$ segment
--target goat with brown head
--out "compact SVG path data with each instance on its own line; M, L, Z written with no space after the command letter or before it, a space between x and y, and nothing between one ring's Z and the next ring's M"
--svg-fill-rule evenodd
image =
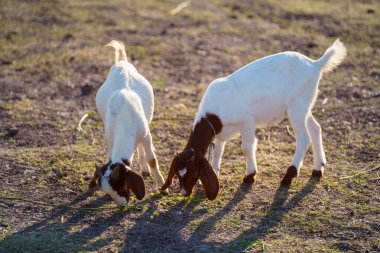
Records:
M195 127L191 134L186 148L180 153L175 156L170 167L169 173L165 183L160 190L166 190L171 184L174 176L177 176L179 180L181 193L185 196L190 196L197 181L200 180L204 188L206 196L210 201L216 198L219 190L219 184L218 177L205 157L204 157L208 147L216 133L221 131L222 125L218 117L214 115L207 115L207 118L203 118L200 122L196 123Z
M141 176L131 170L130 166L133 161L134 154L137 149L138 163L140 168L141 174L147 174L151 173L157 187L161 187L165 182L160 172L150 130L149 125L153 118L154 104L154 95L152 86L147 79L142 76L128 60L124 44L114 40L105 46L112 47L115 51L115 62L110 69L106 80L100 87L96 95L96 107L104 124L105 135L108 149L106 161L102 167L97 167L93 178L90 183L90 188L95 186L97 183L101 186L102 190L109 194L117 204L126 204L128 201L130 190L136 195L137 199L142 199L145 194L145 189L143 180Z
M94 187L98 183L103 191L111 196L115 203L120 205L128 203L130 194L130 189L136 196L136 198L140 200L144 198L145 194L145 186L142 177L138 174L131 170L130 166L128 161L123 161L123 163L117 163L113 164L111 163L105 164L101 167L96 165L96 170L94 176L91 181L89 187Z

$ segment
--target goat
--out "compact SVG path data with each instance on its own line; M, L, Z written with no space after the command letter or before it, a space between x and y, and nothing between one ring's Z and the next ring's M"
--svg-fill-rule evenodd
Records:
M152 141L149 125L153 117L154 103L154 99L153 90L150 84L136 69L132 64L128 62L124 45L117 41L112 41L104 47L112 47L115 51L115 62L109 72L107 79L99 89L96 96L96 107L104 123L106 137L108 149L107 158L105 164L100 167L97 166L89 187L93 187L98 183L104 191L110 195L117 204L127 204L129 197L129 190L133 191L138 199L142 199L145 195L145 188L143 180L141 176L131 170L131 166L134 153L137 147L138 157L138 161L142 175L147 176L152 172L155 183L158 188L163 185L164 180L160 172Z
M241 68L227 77L216 79L209 85L201 101L188 142L184 150L175 156L171 164L167 179L161 190L165 190L170 186L175 175L179 178L181 193L186 196L190 195L196 182L199 178L203 185L207 198L211 200L217 197L219 189L218 174L226 141L237 134L242 134L242 148L246 157L247 166L243 182L251 184L256 182L257 167L256 158L257 140L254 130L281 122L287 114L295 134L296 140L296 150L291 164L281 182L281 186L289 188L293 179L298 176L308 146L311 140L313 150L314 168L312 173L313 177L321 178L326 164L325 155L322 144L321 127L311 113L318 91L318 85L323 73L331 71L341 63L346 55L346 49L342 42L338 39L330 46L319 60L313 60L297 52L284 52L268 56L257 60ZM204 157L211 141L215 141L215 149L212 167Z

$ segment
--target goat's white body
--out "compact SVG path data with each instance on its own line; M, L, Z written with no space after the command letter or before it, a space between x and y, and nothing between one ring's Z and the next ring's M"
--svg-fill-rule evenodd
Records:
M216 147L213 165L214 170L218 171L225 143L230 138L236 134L242 134L242 146L247 156L247 175L257 171L255 152L257 145L254 130L282 121L287 114L295 132L297 143L297 149L292 164L299 170L302 165L303 158L310 141L310 136L313 142L314 164L316 170L322 170L326 162L322 144L322 139L319 125L312 116L311 111L318 93L318 84L323 72L330 71L342 61L346 52L342 43L338 40L325 53L321 59L315 61L297 52L285 52L265 57L255 61L243 67L226 77L215 80L208 87L201 101L193 126L208 114L214 114L219 117L223 125L222 131L216 137Z
M164 182L160 172L155 153L149 128L149 124L153 118L154 104L154 99L153 90L150 84L142 75L138 73L135 67L127 61L123 45L118 42L112 42L108 44L115 48L116 56L115 64L110 69L107 79L99 89L96 96L96 107L104 123L105 132L108 148L107 158L105 163L123 163L123 160L127 160L132 164L134 151L138 148L138 161L142 173L150 173L148 162L151 167L156 185L158 187L162 186ZM120 53L124 59L118 62L118 60Z
M153 116L154 104L153 95L153 91L148 81L136 71L132 64L125 61L119 61L112 66L105 82L100 88L96 97L96 106L104 122L107 141L109 145L108 160L110 159L113 162L122 162L122 159L127 159L132 163L133 154L137 146L149 132L148 124L151 120Z
M112 94L116 91L125 89L133 91L140 98L145 117L150 124L153 117L154 105L154 97L152 88L149 82L141 75L137 71L133 65L126 61L119 61L112 66L109 73L107 78L103 85L99 88L96 98L96 105L99 112L104 122L105 118L107 109L107 104Z
M306 107L311 107L317 93L317 82L320 76L320 69L313 65L312 60L298 53L292 52L285 52L266 57L253 62L243 67L227 77L218 79L212 82L207 89L199 107L199 112L196 117L196 123L209 112L218 116L223 124L222 132L217 136L224 139L228 139L230 134L236 132L240 132L242 126L254 123L257 128L265 127L274 123L280 122L286 115L287 109L296 103L302 103ZM298 75L295 73L303 73Z

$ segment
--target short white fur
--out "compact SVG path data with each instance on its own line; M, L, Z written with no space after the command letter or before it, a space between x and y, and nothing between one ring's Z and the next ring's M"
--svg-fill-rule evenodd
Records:
M215 152L212 167L218 173L226 141L233 136L240 133L242 137L242 145L247 161L246 176L257 172L256 154L257 142L255 135L255 130L282 121L287 114L294 131L296 139L296 150L291 164L299 171L309 144L312 143L314 163L314 170L323 171L326 161L322 143L321 127L312 115L311 110L315 102L318 91L318 85L323 73L331 71L341 63L346 55L346 48L338 39L330 46L319 60L313 60L297 52L285 52L268 56L253 62L241 68L227 77L217 79L209 85L201 101L194 123L194 127L207 114L214 114L219 117L223 125L222 131L215 138Z

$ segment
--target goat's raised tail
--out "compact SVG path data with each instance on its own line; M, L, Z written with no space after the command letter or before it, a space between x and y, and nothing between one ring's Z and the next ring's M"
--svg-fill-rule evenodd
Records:
M127 55L126 53L124 44L118 41L114 40L113 40L106 45L103 47L111 47L115 49L115 63L117 63L119 61L123 61L123 60L127 61Z
M314 62L321 68L321 69L323 73L326 73L331 71L334 69L343 61L347 54L346 48L342 42L338 38L333 44L333 45L328 48L320 59Z

